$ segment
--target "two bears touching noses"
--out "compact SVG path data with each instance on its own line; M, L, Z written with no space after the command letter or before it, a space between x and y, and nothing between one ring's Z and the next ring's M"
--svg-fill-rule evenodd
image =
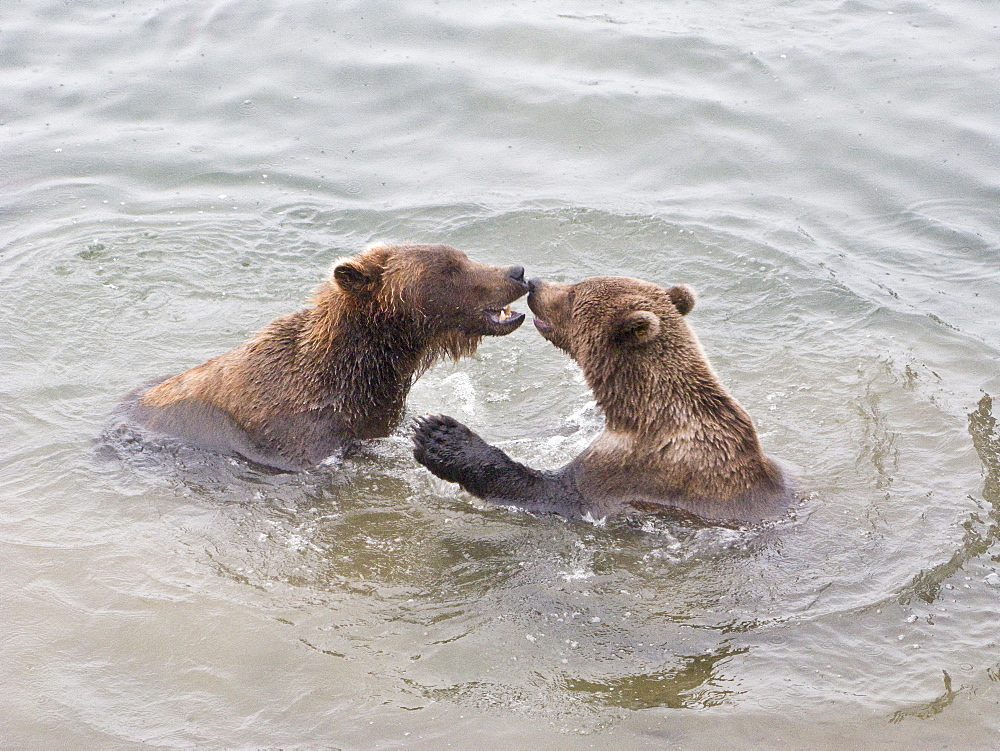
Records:
M484 336L505 336L523 324L524 314L510 311L510 304L526 294L537 332L578 363L606 421L605 428L580 455L559 470L541 471L519 464L451 417L427 415L414 420L413 454L432 473L487 501L576 518L598 518L640 513L667 513L722 524L750 524L783 516L793 495L790 481L763 452L750 416L722 386L685 317L695 305L694 291L683 285L664 289L650 282L620 277L592 277L572 285L525 279L521 266L499 267L471 262L465 254L447 245L380 244L337 262L306 308L278 318L236 348L177 375L143 385L124 398L114 419L149 433L286 471L307 469L360 440L388 436L402 420L405 399L414 381L439 358L472 355Z

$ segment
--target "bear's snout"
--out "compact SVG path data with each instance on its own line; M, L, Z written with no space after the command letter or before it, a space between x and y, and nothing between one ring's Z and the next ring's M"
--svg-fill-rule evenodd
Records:
M525 270L523 266L517 265L508 268L507 276L513 280L518 282L524 285L524 276Z

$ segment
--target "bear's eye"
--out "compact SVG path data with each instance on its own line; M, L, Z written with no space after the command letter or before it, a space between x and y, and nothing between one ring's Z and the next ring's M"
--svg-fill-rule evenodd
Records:
M456 263L449 263L444 266L443 272L447 275L453 276L458 274L460 271L460 266Z

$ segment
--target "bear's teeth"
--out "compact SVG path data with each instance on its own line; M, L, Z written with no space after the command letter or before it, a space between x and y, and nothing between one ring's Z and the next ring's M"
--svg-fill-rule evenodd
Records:
M497 317L499 322L504 322L507 318L511 317L512 313L509 306L498 312L498 316Z

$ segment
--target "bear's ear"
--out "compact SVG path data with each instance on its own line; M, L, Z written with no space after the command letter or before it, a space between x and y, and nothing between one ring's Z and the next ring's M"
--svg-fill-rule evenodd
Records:
M681 315L687 315L694 307L696 300L696 296L694 290L687 285L677 285L667 290L668 296Z
M378 276L355 259L346 259L336 264L333 270L333 277L338 286L347 293L358 294L372 291Z
M633 311L622 318L613 326L612 337L615 342L625 345L636 346L647 344L658 336L661 326L659 318L654 313L647 311Z

